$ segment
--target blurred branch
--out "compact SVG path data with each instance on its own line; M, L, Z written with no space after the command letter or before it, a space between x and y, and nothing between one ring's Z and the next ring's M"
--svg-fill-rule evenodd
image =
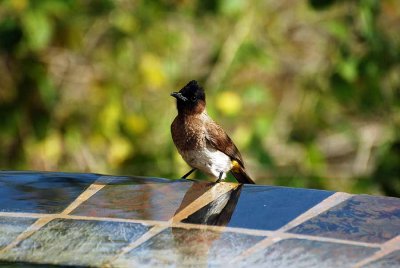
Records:
M205 84L205 88L218 88L220 83L225 76L239 48L248 35L252 28L254 13L252 9L249 9L236 24L232 32L229 36L225 41L220 50L220 55L217 62L213 67L207 80Z

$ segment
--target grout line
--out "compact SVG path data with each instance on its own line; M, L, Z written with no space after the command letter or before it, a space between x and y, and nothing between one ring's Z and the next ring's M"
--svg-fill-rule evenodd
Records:
M230 232L244 234L258 236L267 236L272 235L273 231L261 230L250 229L234 227L221 226L217 226L201 224L185 223L179 222L175 222L171 225L172 227L188 229L207 230L218 232Z
M39 218L51 216L56 215L58 214L53 214L35 213L17 212L1 212L0 210L0 217L9 217L26 218Z
M67 215L84 202L100 190L111 181L112 181L113 177L106 176L102 176L94 182L85 190L66 208L59 214L49 214L36 220L36 221L20 234L9 244L0 250L0 254L2 254L6 251L10 250L16 246L24 240L28 238L52 220L57 218L60 216ZM26 213L25 215L33 216L37 216L42 214L32 213ZM14 214L14 216L18 213L8 213L8 215Z
M163 226L167 226L167 222L158 221L152 220L145 220L129 219L117 218L97 217L88 216L76 215L59 215L58 218L63 219L77 220L94 221L112 222L127 223L133 223L140 224L148 226L152 226L156 225Z
M394 238L381 245L381 249L373 254L371 256L364 259L354 265L353 268L359 268L365 265L373 262L378 260L387 255L397 250L400 250L400 235L399 235Z
M185 223L177 222L150 220L127 219L117 218L95 217L90 216L72 215L60 215L56 218L68 219L94 221L117 222L135 223L150 226L156 226L172 227L188 229L207 230L218 232L224 232L222 231L231 232L251 235L260 236L268 236L273 234L273 231L260 230L241 228L233 227L217 226L201 224Z
M235 263L239 262L250 255L259 251L279 241L284 238L290 238L293 236L284 232L324 212L346 200L352 196L352 195L345 193L337 192L332 195L328 197L321 202L316 205L277 230L273 232L272 237L268 237L249 248L241 254L235 258L231 260L231 263ZM299 237L301 236L296 234L292 237Z

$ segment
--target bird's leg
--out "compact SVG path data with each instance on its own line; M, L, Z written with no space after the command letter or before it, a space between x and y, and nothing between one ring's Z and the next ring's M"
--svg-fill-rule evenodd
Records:
M220 171L219 176L216 182L217 183L221 182L223 174L225 173L221 172Z
M195 168L192 169L187 173L183 176L182 175L181 179L185 179L192 173L197 169Z

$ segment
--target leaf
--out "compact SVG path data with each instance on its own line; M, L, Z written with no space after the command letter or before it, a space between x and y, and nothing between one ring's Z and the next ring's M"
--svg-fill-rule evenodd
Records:
M217 102L216 104L218 109L223 113L227 115L233 116L237 114L242 108L242 101L238 94L234 92L230 91L226 91L222 93L217 97Z
M39 50L43 49L47 46L51 39L53 31L53 29L48 17L43 13L39 11L35 10L29 10L23 15L22 20L23 28L25 37L27 41L29 48L33 50Z

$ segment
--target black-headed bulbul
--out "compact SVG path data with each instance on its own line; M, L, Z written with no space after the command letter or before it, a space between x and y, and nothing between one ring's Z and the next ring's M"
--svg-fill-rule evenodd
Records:
M226 173L230 171L239 183L254 184L254 182L246 173L243 160L239 151L231 139L220 126L209 117L206 111L206 101L204 89L194 80L190 82L178 92L170 93L176 100L178 113L171 126L171 131L173 140L179 152L188 165L192 166L192 170L183 176L184 179L197 169L218 179L217 182L226 179Z

